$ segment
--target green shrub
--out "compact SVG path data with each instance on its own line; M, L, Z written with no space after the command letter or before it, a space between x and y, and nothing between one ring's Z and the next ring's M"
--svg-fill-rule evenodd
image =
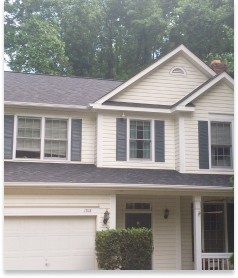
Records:
M129 229L117 230L112 230L100 231L96 233L96 251L98 266L101 269L110 270L114 269L131 270L140 270L151 269L151 261L153 249L153 245L152 230L145 228L133 228Z
M119 238L119 234L117 230L109 230L108 228L108 230L96 232L96 254L98 263L98 267L101 269L110 270L119 269L120 267L120 253Z

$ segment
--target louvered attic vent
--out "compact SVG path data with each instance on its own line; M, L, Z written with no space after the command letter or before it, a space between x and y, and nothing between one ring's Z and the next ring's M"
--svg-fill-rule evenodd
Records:
M186 76L186 71L181 67L173 67L170 71L170 75L185 76Z

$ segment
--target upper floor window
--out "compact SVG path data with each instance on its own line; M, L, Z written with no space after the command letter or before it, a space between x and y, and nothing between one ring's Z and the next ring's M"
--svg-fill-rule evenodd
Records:
M141 158L142 159L151 159L151 123L150 121L140 120L130 120L130 158L133 159Z
M41 157L48 158L59 158L57 159L67 158L68 138L67 132L68 128L68 120L64 119L41 118L27 117L18 117L17 131L16 146L16 158L23 158L40 159Z
M44 153L44 157L51 158L66 158L67 150L67 120L57 119L46 119L45 122L45 141L44 148L45 146Z
M18 117L17 141L16 150L16 158L40 158L41 140L41 120L42 119L38 118Z
M231 123L229 122L217 122L213 121L212 123L211 121L211 163L212 167L231 167L232 165L232 144L231 127Z

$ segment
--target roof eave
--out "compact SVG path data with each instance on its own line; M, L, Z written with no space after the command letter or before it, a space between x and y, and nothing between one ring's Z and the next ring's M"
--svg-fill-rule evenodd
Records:
M27 188L31 187L38 188L61 189L59 188L85 189L106 189L129 190L133 190L137 191L144 190L152 190L175 191L208 191L215 192L213 191L220 192L232 192L235 190L231 187L225 186L212 186L190 185L177 185L155 184L134 184L112 183L57 183L49 182L51 183L43 182L5 182L4 187L7 188Z
M4 105L7 107L32 107L37 108L35 107L42 108L51 108L74 109L81 109L85 110L88 109L88 106L76 105L69 105L57 104L39 103L27 102L9 101L4 101Z

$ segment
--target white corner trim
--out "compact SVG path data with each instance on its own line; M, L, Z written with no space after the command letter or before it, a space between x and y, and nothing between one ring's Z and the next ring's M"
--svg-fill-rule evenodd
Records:
M97 136L97 140L96 142L97 144L96 149L97 147L96 153L97 151L97 162L96 160L97 167L101 167L102 166L103 158L103 126L103 115L99 114L97 116L97 130L96 128Z
M179 118L179 163L180 173L184 173L185 171L185 132L184 121L184 117L180 115Z
M110 222L110 229L116 229L116 216L117 218L116 213L116 194L114 194L110 196L110 205L111 203L110 216L109 220Z
M95 102L95 103L100 104L111 98L141 78L162 64L172 57L180 52L185 54L188 57L211 76L213 76L217 74L189 50L183 45L181 43L181 45L177 47L177 48L170 52L166 55L158 60L148 67L140 72L130 79L122 84L118 87L112 91Z

